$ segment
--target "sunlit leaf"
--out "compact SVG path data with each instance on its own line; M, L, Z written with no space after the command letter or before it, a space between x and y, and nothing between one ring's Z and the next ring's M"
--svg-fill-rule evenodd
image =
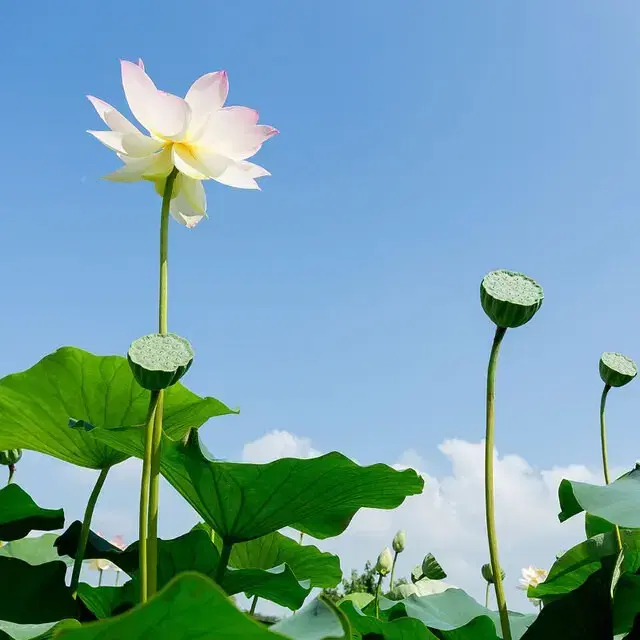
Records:
M99 469L121 462L127 455L114 450L92 437L89 433L96 427L141 427L145 421L149 400L149 392L141 388L135 381L125 358L118 356L98 356L74 347L62 347L26 371L10 375L0 380L0 450L18 448L34 450L80 466ZM178 383L166 391L164 410L164 429L171 437L180 438L191 428L199 427L212 417L233 413L230 409L214 398L200 398Z

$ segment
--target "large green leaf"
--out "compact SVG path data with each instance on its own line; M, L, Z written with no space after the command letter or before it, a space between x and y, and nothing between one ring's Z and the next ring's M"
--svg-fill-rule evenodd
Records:
M0 490L0 540L7 541L21 539L33 530L48 531L59 529L64 526L64 514L62 509L53 510L40 508L25 491L16 484L9 484Z
M421 493L424 484L422 478L413 470L397 471L383 464L361 467L341 454L335 452L313 459L284 458L268 464L227 463L209 460L201 449L197 432L193 430L187 444L164 437L162 444L161 471L165 477L183 496L206 522L228 543L248 541L289 526L319 539L338 535L344 531L357 511L363 507L389 509L399 506L407 496ZM142 456L143 446L140 431L133 429L101 429L93 432L96 438L128 455Z
M633 629L636 619L640 613L640 576L636 575L624 574L619 581L615 593L613 609L613 615L614 621L613 625L615 634L621 634L630 632Z
M585 583L589 576L601 569L603 558L614 559L618 552L616 535L610 532L598 534L578 544L557 559L551 568L547 579L534 588L530 588L527 595L532 598L539 598L547 602L549 596L559 596L573 591Z
M370 637L388 640L439 640L426 626L422 621L413 618L403 617L392 621L380 620L373 616L367 615L357 608L352 601L344 601L339 608L346 614L353 629L362 637Z
M127 456L106 446L88 433L95 427L140 427L144 424L149 402L149 392L141 388L135 381L125 358L118 356L98 356L74 347L62 347L26 371L10 375L0 380L0 450L18 448L34 450L80 466L99 469L121 462ZM179 383L166 390L164 409L164 428L166 433L175 438L181 437L191 428L199 427L212 417L234 412L214 398L197 396Z
M404 616L419 620L438 636L444 640L495 640L502 637L498 613L485 608L463 591L453 588L440 593L419 597L413 595L401 601L393 601L383 597L380 600L380 619L391 620ZM519 640L537 616L510 612L509 617L513 640Z
M611 571L602 568L590 576L581 586L562 597L547 603L522 639L526 640L611 640L613 636L612 631L612 619L609 590L611 579Z
M299 580L309 580L311 587L330 588L334 587L340 582L342 575L339 558L329 553L320 551L315 545L301 545L290 538L276 531L256 539L234 545L229 562L230 566L237 569L270 569L286 563Z
M283 633L278 633L275 625L267 629L239 611L220 588L213 581L198 573L184 573L177 577L145 604L117 617L86 624L80 628L61 632L56 640L107 640L151 637L155 640L217 640L224 638L231 640L275 640L279 638L294 638L298 640L319 640L327 638L347 640L337 615L328 605L321 603L309 612L302 612L297 621L296 635L287 635L287 628L292 629L293 621L284 624ZM320 620L322 629L315 627Z
M310 580L301 580L287 564L267 569L255 568L244 568L232 569L226 573L222 586L229 595L243 592L263 598L294 610L301 606L311 590ZM80 595L86 606L98 617L105 617L115 610L119 611L128 605L134 605L139 601L138 570L138 542L134 542L124 551L118 549L91 531L84 556L86 559L101 558L108 560L133 577L131 584L126 590L111 591L106 588L81 590ZM177 575L186 571L197 571L211 578L215 577L219 559L219 553L210 536L203 528L196 528L175 539L158 541L158 586L162 587ZM74 558L79 538L80 523L75 521L56 543L59 552ZM322 554L314 547L317 555L333 557L329 554ZM312 561L309 566L314 569Z
M624 528L640 528L640 468L637 468L608 485L602 486L566 480L562 480L559 489L559 497L561 510L559 517L561 522L583 511Z
M270 569L230 569L226 572L222 586L229 595L244 593L249 596L257 596L293 610L300 608L311 591L311 586L308 580L300 580L286 563Z
M0 556L0 620L21 624L36 624L59 621L63 619L76 617L77 607L65 582L66 566L63 562L57 561L34 565L13 557Z

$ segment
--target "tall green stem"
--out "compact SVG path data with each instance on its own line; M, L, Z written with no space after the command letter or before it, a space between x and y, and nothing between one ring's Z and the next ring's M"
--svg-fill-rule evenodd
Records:
M382 574L379 574L378 581L376 586L375 599L374 610L376 618L379 618L379 600L382 580L383 578Z
M216 572L216 576L215 580L221 587L226 572L232 549L234 543L229 543L225 540L223 540L223 546L220 555Z
M148 520L152 454L153 430L155 416L159 398L159 392L152 391L146 420L145 433L145 448L142 473L140 497L139 518L139 562L140 584L140 602L146 602L148 595L148 561L149 557L148 548Z
M255 595L252 600L251 607L250 605L249 615L254 616L255 614L257 604L258 600L259 599L257 595Z
M391 571L390 576L390 582L389 589L392 590L394 585L394 576L396 564L398 556L398 552L395 552L394 555Z
M490 585L490 584L491 583L487 582L485 596L485 608L487 608L488 610L489 605Z
M160 465L164 392L159 390L153 421L153 428L150 440L151 446L149 464L150 472L148 510L147 552L147 596L151 597L157 590L157 540L158 522ZM160 241L159 304L158 309L159 334L166 334L168 330L167 324L168 306L167 300L168 294L168 240L170 207L173 188L178 172L175 167L166 179L161 208Z
M16 469L15 463L8 466L8 470L9 468L7 485L11 483L13 479Z
M96 503L109 471L109 467L101 470L87 503L81 528L79 541L74 560L70 588L72 594L75 599L77 590L83 561L90 530L90 527Z
M489 360L487 376L486 405L485 469L485 494L486 522L491 566L494 579L496 598L502 630L503 640L512 640L506 601L503 588L501 570L498 555L498 546L495 523L494 492L494 447L495 413L494 407L495 397L495 379L500 346L506 332L506 328L496 327L496 332L494 338Z
M606 484L610 483L608 463L606 427L605 412L607 396L611 386L607 384L605 384L602 392L600 406L600 427L601 445L602 459L604 479ZM619 551L622 550L622 543L621 534L618 526L615 524L615 532Z

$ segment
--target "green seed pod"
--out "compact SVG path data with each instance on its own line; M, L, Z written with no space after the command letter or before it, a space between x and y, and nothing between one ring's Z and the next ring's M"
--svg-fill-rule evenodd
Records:
M480 291L482 307L487 315L498 327L507 328L514 328L526 324L535 314L543 303L543 290L534 280L522 274L505 270L497 270L489 273L483 278Z
M396 533L393 539L392 545L393 549L396 553L400 553L405 550L406 542L406 536L405 531L401 530Z
M490 584L494 584L494 579L492 569L490 564L484 564L481 569L482 577ZM501 568L501 577L503 581L505 577L505 572Z
M150 334L137 339L131 345L128 352L128 361L132 372L137 382L144 388L150 390L159 390L168 388L178 382L191 366L194 354L190 343L185 339L175 334Z
M387 546L386 548L381 552L379 556L375 567L375 571L379 574L383 576L389 574L392 568L393 564L393 558L390 550Z
M637 368L635 363L629 358L621 354L612 352L605 352L601 357L599 364L600 377L604 383L612 387L620 387L625 385L635 378L637 374Z
M22 455L22 449L12 449L10 450L0 451L0 464L7 466L15 465L21 459Z

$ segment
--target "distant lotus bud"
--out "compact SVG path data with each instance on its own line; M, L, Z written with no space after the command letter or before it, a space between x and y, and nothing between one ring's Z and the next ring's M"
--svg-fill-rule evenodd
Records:
M10 466L15 465L21 459L22 455L22 449L12 449L10 450L0 451L0 465Z
M405 550L406 542L406 536L405 531L401 530L396 533L393 539L392 545L393 549L396 553L400 553Z
M490 584L494 584L494 578L491 566L490 564L484 564L481 569L482 577ZM505 576L505 572L501 568L501 579L504 580Z
M165 389L177 383L190 367L194 356L193 349L187 340L175 334L150 334L137 339L131 344L128 353L128 361L132 372L136 380L144 389L153 390Z
M375 567L375 571L382 576L385 576L390 573L393 565L393 558L390 550L387 546L382 552L381 552L379 556Z
M635 363L629 358L621 354L612 352L606 352L601 357L599 364L599 368L600 376L604 383L612 387L620 387L625 385L631 381L637 374L637 368Z
M533 317L540 307L543 301L543 290L534 280L522 274L505 270L499 270L488 273L483 279L481 285L481 304L486 314L498 327L507 328L514 328L526 324Z

